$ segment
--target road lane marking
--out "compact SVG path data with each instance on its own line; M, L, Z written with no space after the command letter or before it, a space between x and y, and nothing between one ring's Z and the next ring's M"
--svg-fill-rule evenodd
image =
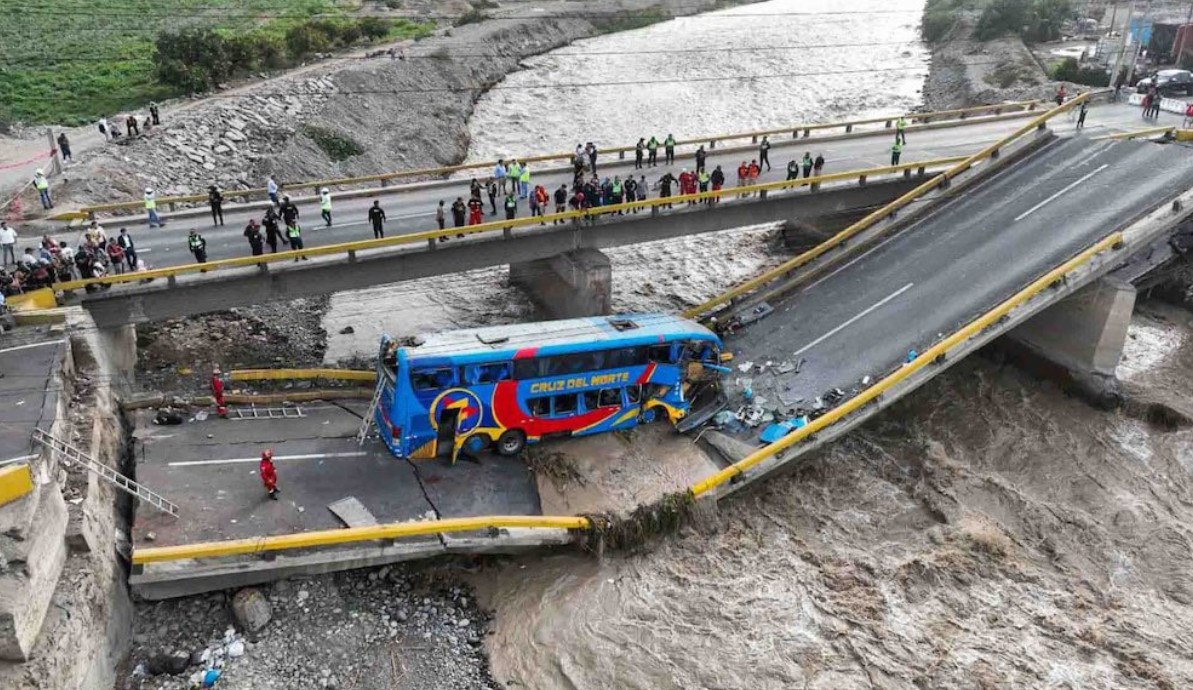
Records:
M62 340L55 340L46 342L29 344L0 349L0 354L10 352L52 345L57 345L65 341Z
M171 467L202 466L255 463L261 461L259 456L257 457L222 459L212 460L184 461L167 463ZM330 458L360 457L370 455L364 451L314 454L284 455L274 455L273 460L300 460Z
M798 356L856 322L892 300L913 287L914 283L909 283L901 288L823 335L794 353L795 356Z
M1108 163L1101 166L1068 185L1013 219L1014 223L1032 214L1044 206L1053 201L1067 192L1110 166Z

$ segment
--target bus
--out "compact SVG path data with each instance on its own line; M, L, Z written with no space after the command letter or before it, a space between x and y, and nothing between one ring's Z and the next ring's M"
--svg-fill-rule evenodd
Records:
M489 448L504 456L518 455L527 444L550 438L585 435L623 429L665 418L674 424L690 413L692 398L706 390L719 390L720 376L729 370L720 365L722 342L713 332L692 321L668 314L631 314L582 318L451 331L420 337L403 346L387 335L381 338L374 420L383 441L395 456L426 460L450 452L453 463L461 450L472 456Z

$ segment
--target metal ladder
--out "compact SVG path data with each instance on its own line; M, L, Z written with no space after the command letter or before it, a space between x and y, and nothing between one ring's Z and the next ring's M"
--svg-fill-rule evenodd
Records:
M154 491L97 461L72 445L55 437L39 428L35 428L32 434L32 440L50 450L52 460L57 453L60 462L67 465L78 465L118 488L165 513L175 517L179 516L178 506Z
M259 408L254 404L249 409L237 408L233 410L236 415L235 419L243 420L246 419L293 419L304 418L305 414L300 407L263 408Z
M363 445L374 422L375 415L383 390L383 377L378 376L378 381L373 395L367 411L362 419L356 438L359 446Z

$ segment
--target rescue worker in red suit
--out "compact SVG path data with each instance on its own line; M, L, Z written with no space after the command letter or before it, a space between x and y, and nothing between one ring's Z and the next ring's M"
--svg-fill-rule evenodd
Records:
M227 410L224 392L224 385L221 376L221 371L218 366L213 369L211 381L212 394L217 408L217 414L222 418L227 418Z
M277 500L280 491L277 487L277 476L276 469L272 461L273 455L272 450L265 450L262 454L259 467L260 475L263 485L270 499Z
M477 225L483 223L484 206L483 201L478 197L473 196L468 202L469 216L469 225Z

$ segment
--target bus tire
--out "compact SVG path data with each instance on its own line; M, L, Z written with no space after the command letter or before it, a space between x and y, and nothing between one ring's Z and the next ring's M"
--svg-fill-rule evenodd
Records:
M499 455L510 457L518 455L523 449L525 445L526 439L525 435L522 431L511 429L503 432L497 441L496 445L496 449Z

